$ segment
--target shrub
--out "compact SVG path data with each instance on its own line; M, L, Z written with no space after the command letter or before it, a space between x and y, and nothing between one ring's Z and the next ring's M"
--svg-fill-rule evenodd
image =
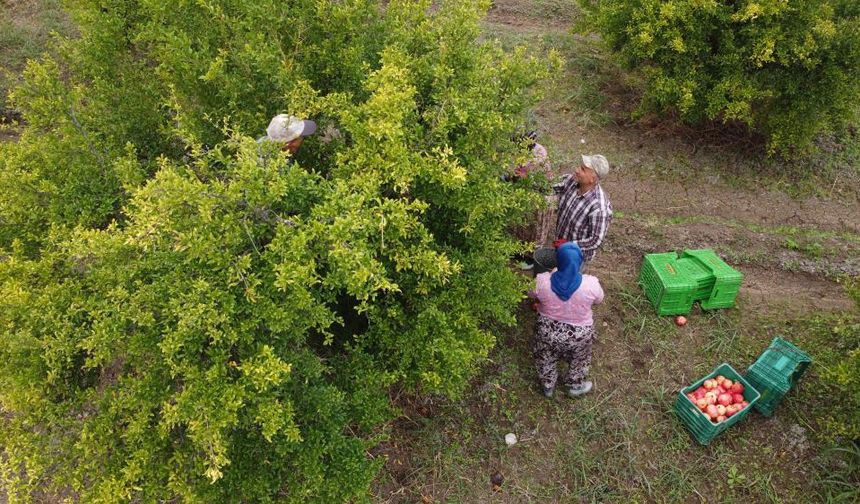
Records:
M62 60L33 63L15 96L29 124L19 143L4 147L0 195L0 401L5 415L0 433L0 475L12 502L50 494L82 501L329 502L363 500L380 462L367 454L394 413L387 389L396 382L414 391L458 394L495 341L488 325L514 323L513 311L524 290L524 280L505 266L518 245L504 230L537 203L529 192L498 180L517 155L508 137L536 97L531 89L558 65L553 59L542 62L518 50L508 55L491 42L479 40L478 22L489 2L448 2L429 13L430 2L349 0L343 2L232 0L167 4L142 0L77 2L82 39L65 43ZM340 133L312 136L293 160L253 141L275 112L315 117L323 131Z
M639 111L677 111L686 121L697 122L707 119L742 122L767 136L770 152L790 153L808 149L817 133L832 129L853 116L860 91L860 7L852 0L669 0L580 0L592 14L589 24L594 26L627 68L641 69L647 84Z

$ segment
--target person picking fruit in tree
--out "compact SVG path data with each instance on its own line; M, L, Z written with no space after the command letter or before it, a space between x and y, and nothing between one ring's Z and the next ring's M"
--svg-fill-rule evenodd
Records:
M582 162L573 175L554 187L560 195L556 228L556 247L563 242L576 242L582 251L584 262L592 261L604 240L613 215L612 207L608 197L600 185L600 181L608 175L610 167L606 157L599 155L582 155ZM540 248L534 252L535 271L539 273L551 270L556 266L555 259L556 255L554 248Z
M529 159L523 164L519 165L514 169L512 174L507 174L502 177L503 180L509 181L526 178L530 173L537 172L544 173L550 180L553 176L551 166L546 148L537 141L537 133L534 129L514 138L520 144L525 143L530 155Z
M570 365L563 381L568 395L574 397L587 393L592 389L593 383L586 380L592 356L592 346L595 335L592 306L603 302L604 293L598 279L594 276L581 274L580 270L584 257L579 245L568 241L556 250L558 269L536 275L536 287L528 295L538 300L537 307L538 314L534 341L533 354L541 387L546 397L552 397L558 377L557 362L562 359Z
M537 133L534 129L525 133L512 138L517 144L526 146L530 156L525 163L518 165L512 172L502 176L503 181L514 182L526 179L536 174L541 175L551 181L554 177L546 148L537 142ZM520 226L512 229L512 233L520 240L530 242L537 248L545 246L547 241L553 237L556 218L556 210L558 206L558 195L554 193L544 195L546 202L545 207L536 211L533 217L532 222L524 226ZM517 258L521 259L531 258L531 253L527 256L523 255ZM527 263L522 263L521 267L525 267ZM530 265L524 269L531 269Z
M291 154L295 154L303 142L305 137L312 135L316 132L317 126L315 122L310 120L301 120L293 116L285 114L278 114L271 120L269 125L266 130L266 135L258 139L256 143L271 142L275 142L281 144L281 149L287 151Z

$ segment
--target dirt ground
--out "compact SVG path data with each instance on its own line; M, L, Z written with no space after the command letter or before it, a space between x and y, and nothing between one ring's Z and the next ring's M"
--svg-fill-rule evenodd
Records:
M575 114L578 109L551 95L536 111L536 120L554 158L561 158L560 172L572 172L579 154L605 153L614 167L602 185L610 197L616 215L603 252L593 265L595 275L634 283L644 253L688 248L713 248L746 275L741 299L750 298L752 309L787 305L802 312L851 308L853 303L834 279L838 274L860 275L860 203L854 182L860 170L849 170L846 176L820 181L825 197L818 194L795 196L774 188L773 180L763 183L755 169L761 155L761 146L701 147L702 134L672 136L671 132L643 124L631 124L626 116L633 107L629 104L615 111L608 124L596 127ZM509 32L546 42L546 35L568 37L576 14L573 2L551 1L496 0L487 20L488 31L498 34ZM822 250L811 254L790 245L800 236ZM628 99L610 86L602 87L610 101ZM594 78L584 73L569 73L562 80ZM738 156L750 156L745 162L738 162Z
M374 454L387 462L372 491L379 502L811 502L807 490L818 483L818 449L810 440L816 424L790 399L772 419L753 414L708 448L698 447L671 411L676 392L725 361L743 371L777 334L797 341L798 321L815 314L838 313L856 308L838 280L860 275L860 206L856 166L844 166L811 183L796 175L819 161L789 162L765 159L755 139L630 119L630 91L616 82L617 71L589 38L569 33L577 13L572 0L496 0L485 25L488 38L499 38L504 44L527 43L555 47L570 62L558 84L535 111L533 120L559 171L573 171L580 154L604 153L614 168L603 184L616 215L601 253L586 271L602 280L608 301L594 313L598 335L591 374L596 384L594 394L577 402L560 397L547 402L535 390L529 347L535 317L524 304L517 329L499 331L499 344L487 366L460 402L428 397L398 399L405 412L390 431L390 440ZM644 253L710 247L745 275L735 308L706 313L695 307L687 327L678 330L668 317L657 317L635 284ZM506 482L494 493L488 477L498 470ZM508 449L502 439L507 432L517 433L520 442Z
M819 448L813 442L816 425L794 395L772 419L753 414L707 448L696 445L671 410L676 392L724 361L743 371L777 334L796 339L804 317L855 309L838 280L860 274L860 169L836 155L793 163L765 159L755 139L723 129L692 129L654 120L630 120L636 94L593 37L570 32L579 15L575 0L495 0L484 27L486 35L508 46L522 43L556 48L568 64L532 118L558 172L572 171L580 154L605 153L614 168L603 184L616 214L602 251L586 272L599 277L608 299L594 314L598 334L591 373L596 385L594 393L576 402L560 397L548 401L536 393L529 346L535 318L524 302L518 328L498 328L498 346L462 400L398 395L395 400L405 413L387 430L388 440L369 454L385 464L371 491L375 502L813 502L808 491L821 477ZM657 317L635 283L644 253L710 247L745 275L735 308L706 313L695 307L687 327L679 330L668 317ZM810 183L802 173L826 167L826 175ZM505 478L501 488L494 492L488 478L497 471ZM518 443L508 449L502 438L510 432L518 435Z

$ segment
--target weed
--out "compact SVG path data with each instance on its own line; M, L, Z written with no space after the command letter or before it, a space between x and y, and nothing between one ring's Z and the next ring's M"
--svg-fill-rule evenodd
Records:
M786 238L783 244L783 246L787 249L800 252L816 259L820 258L824 255L825 249L823 245L816 241L801 241L799 242L792 238Z
M860 447L856 442L845 446L834 446L824 450L818 461L818 465L821 469L818 483L821 487L823 496L828 502L839 503L857 502L860 498Z
M747 481L746 475L740 472L735 464L732 464L729 468L727 475L727 482L730 488L734 489L739 486L744 486Z
M860 312L860 278L854 276L842 275L837 278L838 283L842 285L848 295L855 303L855 307L858 312Z

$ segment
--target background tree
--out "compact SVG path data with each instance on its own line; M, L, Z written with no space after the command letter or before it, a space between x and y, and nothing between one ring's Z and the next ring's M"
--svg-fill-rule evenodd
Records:
M639 111L677 112L686 121L699 122L705 119L742 122L767 137L769 151L787 154L808 149L817 134L842 126L846 120L855 119L860 88L860 7L852 0L669 0L579 0L591 14L590 20L583 24L598 31L626 68L642 70L646 87Z
M525 281L507 268L508 257L520 247L505 230L537 203L535 195L498 179L520 154L508 138L536 98L532 88L551 73L556 59L538 60L519 50L507 55L494 42L479 40L478 23L489 2L447 2L429 14L430 2L350 0L341 2L221 0L173 4L146 0L72 1L82 38L63 42L60 59L31 63L12 99L28 121L19 143L3 145L0 167L0 399L3 410L0 474L13 502L46 493L92 502L141 500L334 502L363 499L379 464L367 454L394 413L387 392L392 383L425 392L458 393L495 341L489 323L510 324ZM294 160L254 141L273 114L283 112L317 119L322 133L310 139Z

